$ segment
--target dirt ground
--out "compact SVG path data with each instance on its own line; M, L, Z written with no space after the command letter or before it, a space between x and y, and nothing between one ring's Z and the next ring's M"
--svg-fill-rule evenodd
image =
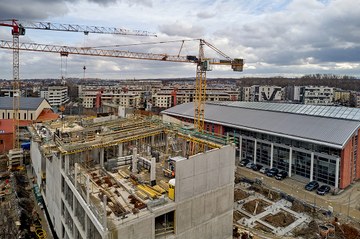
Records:
M295 217L291 214L284 211L280 211L280 212L274 215L269 215L264 218L264 221L268 222L271 225L275 227L285 227L289 225L295 221Z
M279 193L268 189L263 187L259 185L253 184L250 188L250 190L254 190L256 192L261 194L270 200L274 201L275 202L281 199L281 197Z
M256 211L256 215L265 211L265 209L264 208L269 206L270 204L260 199L257 199L253 200L244 204L243 207L245 210L251 214L253 214L257 203L258 202L257 210Z
M233 221L236 222L242 218L249 218L247 216L238 211L234 211L233 216Z
M257 229L262 231L265 232L271 233L273 231L271 229L259 223L257 223L254 227L254 229Z
M291 209L292 210L299 213L303 212L306 213L311 213L313 211L312 207L309 206L302 203L298 201L294 201L292 204Z
M234 192L234 202L247 198L249 195L248 193L240 189L235 189Z

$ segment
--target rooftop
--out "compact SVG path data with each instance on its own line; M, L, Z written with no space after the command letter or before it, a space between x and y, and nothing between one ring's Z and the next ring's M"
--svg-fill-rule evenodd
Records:
M45 99L44 98L32 97L20 97L20 109L23 110L36 110ZM0 97L0 109L12 110L13 108L13 98L11 97Z
M336 148L343 148L348 140L360 127L360 109L356 109L344 107L320 106L301 105L277 103L247 102L238 102L232 101L230 102L206 103L205 110L205 120L211 122L227 126L246 130L250 130L289 138L293 138L297 140L310 142L324 145ZM194 103L185 103L163 111L164 114L189 118L193 118L194 112Z

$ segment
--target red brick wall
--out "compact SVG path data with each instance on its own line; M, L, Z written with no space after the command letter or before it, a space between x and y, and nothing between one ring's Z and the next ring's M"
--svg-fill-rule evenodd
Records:
M357 153L357 158L356 163L357 161L356 170L356 179L360 179L360 130L359 128L358 134L358 138Z
M352 183L351 176L351 172L353 168L353 159L352 161L353 155L353 138L348 141L341 153L340 173L340 183L339 188L343 189L350 185L351 181Z
M0 154L6 153L8 151L13 148L13 134L11 133L7 133L3 134L0 134Z

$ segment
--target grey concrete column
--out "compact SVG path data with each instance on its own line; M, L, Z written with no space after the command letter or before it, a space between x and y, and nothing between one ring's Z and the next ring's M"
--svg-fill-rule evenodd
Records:
M100 163L101 167L104 167L104 148L100 148Z
M168 154L169 142L168 136L169 135L165 134L165 154Z
M254 163L256 163L257 151L257 139L255 139L254 142L254 158L253 159Z
M108 229L107 228L107 210L106 212L107 204L107 197L108 196L104 195L103 200L103 222L102 222L104 230Z
M90 184L90 177L91 176L87 175L86 180L86 201L89 206L90 201L89 203L90 197L90 189L91 191Z
M137 157L137 148L133 148L132 164L132 171L133 173L137 173L138 172L137 167L137 160L138 162Z
M84 226L85 234L86 238L89 238L88 231L89 223L89 219L87 215L86 214L85 212L85 228Z
M186 155L187 153L187 141L184 139L182 143L182 156L184 157L188 156Z
M152 186L156 185L156 161L155 157L152 157L151 160L150 176L150 182Z
M74 181L75 185L74 185L77 190L78 181L77 179L78 177L78 163L75 163L74 168Z
M340 168L339 170L340 164L340 158L337 158L336 161L336 166L335 171L336 169L335 174L335 187L336 189L340 186L338 184L339 182L339 172Z
M69 173L69 164L70 156L69 155L65 155L65 174L68 175Z
M274 145L275 144L271 143L271 148L270 163L270 168L274 167L273 166L273 161L274 149Z
M152 135L151 138L151 146L154 146L155 142L155 135Z
M311 158L310 173L310 181L313 181L313 177L314 165L314 154L315 153L311 152Z
M123 155L123 143L119 143L121 144L118 144L118 157L122 157Z
M291 177L292 163L292 147L290 147L289 156L289 169L288 173L289 177Z
M242 158L242 136L239 136L239 159L241 162Z

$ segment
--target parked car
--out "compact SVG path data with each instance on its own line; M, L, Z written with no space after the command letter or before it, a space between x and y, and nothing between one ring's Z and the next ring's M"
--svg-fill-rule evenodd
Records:
M269 170L269 168L267 167L263 167L258 171L261 173L266 174Z
M276 168L271 168L271 170L270 168L266 174L267 176L272 177L279 173L279 170Z
M258 164L254 164L252 167L252 169L255 171L259 171L262 167L263 169L263 166Z
M247 165L250 161L246 159L242 160L241 160L239 164L242 168L243 167Z
M317 194L322 195L324 195L330 192L331 188L331 187L327 185L324 185L320 186L317 190Z
M253 162L249 162L246 166L246 168L247 168L251 169L255 164Z
M312 191L318 188L319 187L319 183L316 181L313 181L309 182L309 183L305 185L305 189L308 191Z
M275 175L275 179L279 180L283 180L284 179L288 176L288 172L286 171L280 171L279 173Z

